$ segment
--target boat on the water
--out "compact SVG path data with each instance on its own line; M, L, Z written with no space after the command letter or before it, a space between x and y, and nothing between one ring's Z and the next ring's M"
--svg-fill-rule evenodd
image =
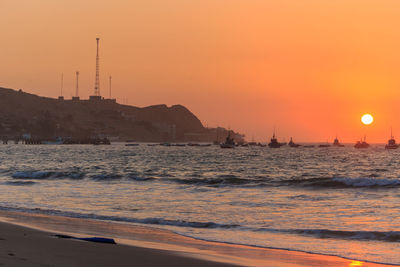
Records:
M270 139L270 143L267 145L271 148L280 148L282 146L286 145L286 143L282 143L278 142L278 141L275 135L275 131L274 130L272 138Z
M388 141L387 146L386 144L385 149L397 149L399 146L400 145L396 143L396 141L393 136L392 131L391 129L391 137Z
M357 141L357 142L354 147L358 149L362 149L369 148L370 145L366 142L366 138L364 135L364 140Z
M333 144L334 147L344 147L344 145L340 143L337 137L335 137Z
M228 135L224 143L220 144L220 147L223 148L235 148L235 144L234 139L233 137L232 139L229 132Z
M296 148L302 146L299 144L294 143L292 138L291 136L290 141L288 144L291 148L292 147Z

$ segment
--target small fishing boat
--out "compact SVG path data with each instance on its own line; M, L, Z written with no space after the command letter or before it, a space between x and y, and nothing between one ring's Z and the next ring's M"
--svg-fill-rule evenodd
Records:
M220 144L220 147L223 148L235 148L235 145L234 138L232 138L230 137L230 133L229 133L224 143Z
M274 131L273 136L270 140L270 143L267 145L271 148L280 148L282 146L286 145L286 143L282 143L278 142L278 141L275 135L275 131Z
M399 146L399 144L396 144L396 141L393 136L392 131L391 129L391 137L388 141L388 143L385 147L385 149L397 149Z
M337 137L335 137L333 144L334 147L344 147L344 145L340 143Z
M364 135L364 140L357 141L357 142L354 147L358 149L362 149L369 148L370 145L366 142L366 138Z
M290 141L288 144L291 148L292 147L296 148L302 146L299 144L297 144L293 142L292 138L291 136Z

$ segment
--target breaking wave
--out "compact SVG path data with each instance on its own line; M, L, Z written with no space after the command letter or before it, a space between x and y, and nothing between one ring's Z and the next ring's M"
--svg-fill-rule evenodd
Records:
M39 179L37 180L44 179L80 179L84 178L85 174L84 173L70 172L63 172L43 171L20 171L11 175L12 178L17 179Z
M200 222L180 220L173 220L161 218L131 218L127 217L111 216L91 214L87 214L72 212L35 208L37 209L16 208L4 207L0 207L0 210L9 210L36 213L51 215L71 217L73 218L92 219L110 221L124 222L144 224L154 225L173 226L181 227L202 228L208 228L212 229L217 228L225 229L238 228L241 226L240 225L232 224L222 224L214 222Z
M8 181L4 183L8 185L18 186L31 185L36 184L36 182L30 181Z
M87 214L72 212L36 208L36 209L0 207L0 210L9 210L43 214L69 217L87 219L92 219L110 221L134 223L152 225L198 228L219 229L244 231L259 232L267 232L279 234L289 234L300 235L323 239L353 240L358 241L369 241L392 242L400 242L400 231L389 231L385 232L377 231L350 231L340 230L318 229L280 229L264 228L248 227L236 224L224 224L208 221L210 222L202 222L179 220L174 220L162 218L136 218L113 216L91 214Z
M86 178L98 181L109 181L123 179L140 182L154 182L152 181L175 183L185 185L220 187L226 186L241 187L266 187L270 186L274 187L285 186L308 187L325 189L346 188L381 188L400 187L400 179L393 179L370 177L361 178L331 177L326 177L306 178L303 176L286 180L274 179L267 176L246 177L242 177L234 175L219 175L215 177L189 177L185 178L173 177L167 175L153 176L130 174L123 175L118 173L88 174L80 172L38 171L18 171L11 175L12 178L22 180L38 180L67 179L78 180Z
M260 231L282 233L295 234L314 237L324 239L337 239L346 240L369 241L396 242L400 242L400 231L390 231L386 232L374 231L349 231L339 230L317 229L291 229L287 230L283 229L282 230L274 229L268 229L263 228L256 231Z
M299 179L295 179L283 181L281 182L287 185L291 186L295 185L296 186L312 187L331 188L359 188L363 187L367 188L390 187L400 187L400 179L371 178L353 178L335 177L333 178L321 178Z

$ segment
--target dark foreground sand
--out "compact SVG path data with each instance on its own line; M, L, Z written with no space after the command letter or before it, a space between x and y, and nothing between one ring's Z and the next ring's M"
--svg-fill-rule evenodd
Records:
M14 212L0 211L1 220L0 225L0 266L96 266L100 267L137 266L254 266L280 267L313 266L381 267L386 265L359 262L332 256L328 256L274 249L267 249L202 241L178 235L168 231L146 227L90 220ZM118 244L105 244L69 239L56 238L53 233L72 234L76 236L87 237L98 236L115 238Z
M0 266L64 266L68 267L77 266L179 266L231 266L228 264L218 263L209 261L176 255L170 252L160 250L120 245L102 244L75 240L54 238L50 234L43 232L9 224L4 223L0 223Z

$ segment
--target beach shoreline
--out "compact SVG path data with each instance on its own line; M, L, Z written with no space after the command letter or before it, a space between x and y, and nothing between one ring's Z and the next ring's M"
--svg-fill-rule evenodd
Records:
M286 267L303 266L360 266L375 267L392 266L388 265L356 261L339 257L278 249L263 248L206 241L183 236L170 231L146 226L128 224L124 223L83 219L41 214L10 211L0 211L0 243L3 251L0 263L6 266L36 266L33 264L53 264L57 266L67 266L71 264L78 266L107 266L111 263L115 266L161 266L182 266L190 264L190 266L282 266ZM54 234L65 234L77 237L103 237L115 239L117 245L103 244L67 239L54 238ZM44 250L52 256L46 257L40 256Z

